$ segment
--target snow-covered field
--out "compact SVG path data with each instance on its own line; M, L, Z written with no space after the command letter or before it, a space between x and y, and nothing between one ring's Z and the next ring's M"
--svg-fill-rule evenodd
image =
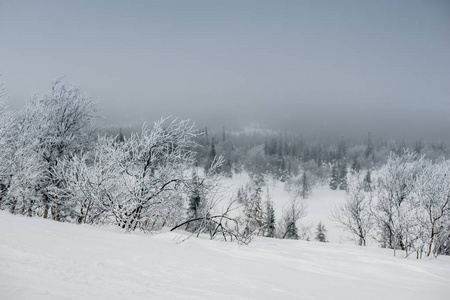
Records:
M349 235L339 228L329 218L332 210L336 204L345 200L345 191L336 190L332 190L327 186L320 186L315 188L309 198L305 200L299 199L307 203L307 215L300 220L298 225L309 226L311 229L310 239L313 240L315 230L319 222L323 223L327 230L327 240L333 243L346 243L355 244L349 239ZM268 191L270 200L273 201L275 211L277 219L281 219L283 207L291 200L292 194L286 191L285 184L276 180L268 180L262 191L262 202L266 201ZM247 173L243 172L232 177L223 179L223 185L227 187L228 193L227 198L231 198L235 193L239 187L243 186L251 181Z
M117 228L77 225L12 215L0 210L0 299L198 299L408 299L448 299L450 292L450 257L417 260L393 257L390 250L333 243L325 243L257 238L248 246L240 246L236 244L192 238L180 243L187 235L182 232L168 232L149 235L138 233L126 234Z

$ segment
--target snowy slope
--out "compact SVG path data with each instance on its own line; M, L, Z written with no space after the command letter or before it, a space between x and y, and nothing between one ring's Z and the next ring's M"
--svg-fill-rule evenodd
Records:
M429 299L447 299L450 294L450 257L418 260L393 257L392 251L375 248L363 248L351 245L257 238L248 246L192 238L182 243L179 242L187 236L182 232L147 235L138 233L126 234L115 228L83 226L41 219L10 215L0 211L0 299L214 299Z

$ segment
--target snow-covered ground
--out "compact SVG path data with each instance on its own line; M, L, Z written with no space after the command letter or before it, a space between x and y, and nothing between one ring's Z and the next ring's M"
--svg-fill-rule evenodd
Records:
M448 299L450 292L450 257L417 260L410 258L393 257L390 250L341 244L256 238L250 245L245 246L200 238L192 238L180 243L187 235L182 232L169 232L154 234L124 233L117 228L79 225L13 215L0 210L0 299L161 299L379 299L428 299Z
M345 191L336 190L332 190L327 186L317 186L312 192L309 198L305 200L299 199L307 203L307 215L300 220L298 225L309 226L311 229L310 239L314 240L314 233L319 222L322 222L327 230L327 240L333 243L346 243L355 244L349 238L351 237L341 229L333 222L329 219L332 210L336 204L345 201L346 194ZM268 191L270 200L273 201L277 219L281 219L283 207L292 199L292 194L287 191L285 187L285 183L275 180L268 180L262 191L262 202L266 201ZM227 187L227 198L231 198L236 192L239 187L243 186L251 181L247 173L243 172L232 177L223 179L223 185Z

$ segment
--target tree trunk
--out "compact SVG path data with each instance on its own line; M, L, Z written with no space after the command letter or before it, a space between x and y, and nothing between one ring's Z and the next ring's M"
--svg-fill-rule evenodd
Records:
M49 205L47 204L45 204L43 218L47 218L48 217Z
M434 234L435 236L434 229L434 224L433 224L431 232L431 235L428 249L427 253L427 257L429 257L431 253L432 250L432 246L434 241Z

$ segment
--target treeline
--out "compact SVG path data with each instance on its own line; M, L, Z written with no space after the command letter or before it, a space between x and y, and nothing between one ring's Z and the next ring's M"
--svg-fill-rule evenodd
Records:
M434 161L438 161L450 154L450 146L442 140L436 141L429 141L417 140L407 143L403 140L385 140L379 137L375 141L369 132L365 140L358 141L342 138L334 138L324 139L315 137L269 131L256 132L227 132L225 128L219 131L213 131L203 128L203 135L198 137L197 142L201 146L197 152L197 165L206 168L212 153L224 156L225 162L221 169L226 175L230 176L234 173L245 171L252 175L268 175L283 182L301 177L305 173L313 183L330 184L331 189L340 189L345 190L345 180L347 171L364 171L377 169L386 164L391 153L400 155L406 150L425 156Z
M317 185L326 185L333 189L346 190L348 202L335 210L334 219L357 237L360 245L365 245L368 238L375 238L385 247L419 253L449 254L449 163L444 158L449 148L442 142L430 143L418 141L412 145L382 141L373 142L370 133L363 144L351 143L341 139L336 143L286 134L227 132L224 127L220 133L211 133L206 129L198 130L190 121L160 120L151 128L144 124L140 130L124 136L120 130L111 135L99 124L95 103L76 86L56 81L49 92L32 97L20 111L14 112L7 108L3 89L0 98L0 209L16 214L49 218L58 221L98 225L114 224L127 231L140 230L144 231L157 230L165 226L184 229L196 234L207 233L212 237L246 243L255 235L280 238L308 239L311 229L298 224L306 212L305 200ZM282 180L293 196L283 209L281 219L276 221L273 204L269 198L263 201L261 196L267 179ZM223 199L221 177L247 171L253 179L249 185L240 189L232 199ZM324 225L320 224L316 230L316 240L326 241ZM430 159L422 158L424 152Z

